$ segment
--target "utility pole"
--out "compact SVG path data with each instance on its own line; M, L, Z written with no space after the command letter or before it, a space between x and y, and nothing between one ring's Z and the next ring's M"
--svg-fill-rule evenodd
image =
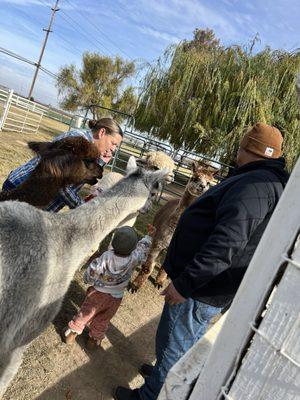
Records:
M56 2L54 8L51 8L52 10L51 18L47 29L43 28L43 32L44 30L46 33L44 41L42 46L41 51L38 62L36 64L36 68L32 82L28 96L29 99L32 95L32 94L37 76L39 71L40 65L41 67L41 62L44 52L47 42L49 34L51 31L52 33L51 28L54 18L55 14L59 9L57 6L58 6L59 0L56 0Z

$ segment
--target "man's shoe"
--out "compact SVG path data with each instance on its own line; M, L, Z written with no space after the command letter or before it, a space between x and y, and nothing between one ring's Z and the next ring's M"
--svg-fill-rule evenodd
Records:
M151 375L153 371L154 368L155 367L149 364L144 364L140 367L139 371L140 375L141 375L145 378Z
M120 386L119 385L116 389L114 396L114 400L140 400L139 391L138 389L134 389L134 390Z

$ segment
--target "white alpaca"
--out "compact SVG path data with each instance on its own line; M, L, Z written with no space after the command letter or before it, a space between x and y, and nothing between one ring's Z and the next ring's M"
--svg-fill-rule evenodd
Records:
M173 170L175 167L174 161L168 155L163 152L159 151L153 151L146 154L141 158L137 159L137 164L143 167L148 170L155 170L167 168L169 172L165 180L166 183L170 183L173 182L174 178ZM97 196L101 195L112 187L117 183L124 177L122 174L115 172L106 173L98 183L92 187L91 192L92 195ZM138 213L136 213L128 216L119 226L134 226Z
M129 163L129 168L132 172L109 191L74 210L62 214L46 213L27 204L14 201L0 203L0 364L0 398L17 371L22 359L22 355L26 347L35 338L49 325L59 310L64 296L76 271L98 247L100 241L129 214L134 213L143 208L151 206L151 199L158 183L167 175L167 171L149 172L137 167L133 157Z

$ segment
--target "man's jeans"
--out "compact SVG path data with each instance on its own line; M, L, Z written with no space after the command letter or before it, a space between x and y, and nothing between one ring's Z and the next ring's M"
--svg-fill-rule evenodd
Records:
M184 303L178 305L170 306L165 303L162 315L159 324L156 336L156 356L157 360L153 371L151 375L145 379L145 384L139 389L139 393L141 400L155 400L158 396L168 372L171 368L205 333L209 322L215 315L221 312L221 308L217 308L188 298Z

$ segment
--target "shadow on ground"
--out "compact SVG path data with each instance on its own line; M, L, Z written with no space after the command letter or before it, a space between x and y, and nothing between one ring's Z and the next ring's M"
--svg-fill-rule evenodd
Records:
M35 398L37 400L47 400L62 399L66 398L66 393L70 393L70 400L107 400L112 398L114 388L118 385L122 385L127 386L137 375L139 366L144 362L151 363L154 361L153 357L145 357L145 351L149 346L153 347L153 338L155 334L158 322L158 316L128 337L127 337L117 328L111 323L107 333L107 337L112 346L106 350L100 349L93 352L85 351L89 356L89 361L85 364L63 378L54 385ZM78 338L78 343L84 348L84 337Z

